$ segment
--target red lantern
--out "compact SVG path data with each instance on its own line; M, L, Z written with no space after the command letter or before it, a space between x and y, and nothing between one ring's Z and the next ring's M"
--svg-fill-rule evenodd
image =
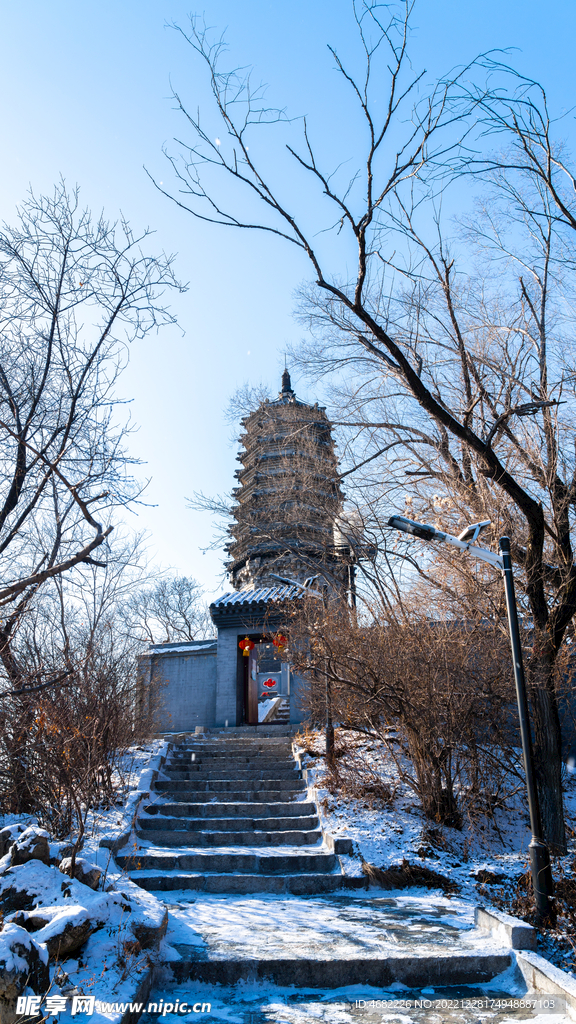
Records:
M239 642L239 648L242 649L244 657L249 657L250 653L253 649L255 645L247 636L245 639Z
M264 681L263 680L263 685L270 688L276 686L276 680L270 678Z
M287 637L280 633L279 633L274 636L273 641L273 645L277 648L280 653L284 651L286 647L288 642Z

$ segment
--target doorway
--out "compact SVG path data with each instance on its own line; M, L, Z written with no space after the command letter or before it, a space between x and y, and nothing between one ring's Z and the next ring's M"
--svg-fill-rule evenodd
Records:
M289 676L288 663L282 660L282 655L274 645L269 634L248 634L244 635L255 644L248 657L244 656L242 650L238 648L238 718L239 724L258 725L258 707L264 700L279 696L289 697Z

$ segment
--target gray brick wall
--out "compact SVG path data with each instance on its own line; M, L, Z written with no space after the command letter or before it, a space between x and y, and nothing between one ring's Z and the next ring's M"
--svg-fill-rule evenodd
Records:
M155 717L156 732L184 732L193 731L197 725L208 727L215 725L216 683L216 654L200 652L189 653L169 653L146 655L139 659L141 685L152 684L156 689L159 707Z
M216 698L216 725L223 726L228 722L229 726L241 725L241 710L243 697L238 666L239 662L238 645L239 641L247 632L246 626L233 626L229 628L218 628L217 650L218 654Z

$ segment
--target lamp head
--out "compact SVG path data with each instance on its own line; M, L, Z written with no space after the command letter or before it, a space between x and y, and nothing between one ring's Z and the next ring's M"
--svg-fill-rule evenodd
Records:
M400 516L394 516L388 519L387 525L390 527L417 537L424 540L430 540L436 538L443 538L445 535L433 527L413 521L407 518Z
M472 543L475 542L482 530L491 525L491 521L484 521L478 523L472 524L466 527L457 538L460 542L468 542Z

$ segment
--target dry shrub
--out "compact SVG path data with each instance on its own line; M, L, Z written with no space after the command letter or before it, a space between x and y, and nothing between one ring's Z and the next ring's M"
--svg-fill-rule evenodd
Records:
M360 800L371 808L389 808L393 806L397 788L384 780L375 768L367 762L362 750L346 743L340 731L333 758L327 762L324 776L319 781L331 794L339 793L343 796Z
M298 731L295 737L295 742L305 755L315 758L321 755L324 752L316 749L316 734L310 730L308 726L304 726L303 731Z
M74 830L81 841L87 811L92 807L112 805L122 781L122 759L126 749L149 732L149 720L143 717L135 700L135 681L130 665L122 659L101 658L94 651L71 672L66 685L48 689L38 694L14 697L6 701L1 713L0 758L0 807L3 812L32 814L57 838L67 837Z
M565 874L560 860L554 864L554 914L556 919L554 944L558 947L566 968L574 971L576 967L576 860L572 863L571 874ZM536 921L536 910L533 891L531 872L528 870L501 888L488 891L482 886L478 887L480 894L488 898L501 909L538 927ZM548 933L547 929L541 930L541 934Z
M426 867L418 865L412 865L404 858L401 865L387 868L380 868L367 862L362 863L362 871L368 878L370 883L386 889L399 889L414 886L421 886L430 889L441 888L445 893L452 894L460 891L459 886L445 876Z
M348 609L334 608L319 613L318 602L311 603L295 621L293 630L296 667L310 680L304 702L311 722L320 726L326 719L326 676L334 723L380 740L395 764L398 777L417 794L426 817L435 823L461 828L465 814L472 819L482 815L494 819L494 813L523 782L518 764L515 704L508 639L498 625L484 619L434 622L424 616L400 620L373 609L369 624L355 623ZM353 776L379 775L367 763L360 769L362 754L358 750L347 763L345 757L331 768L335 785L340 778L345 786Z

